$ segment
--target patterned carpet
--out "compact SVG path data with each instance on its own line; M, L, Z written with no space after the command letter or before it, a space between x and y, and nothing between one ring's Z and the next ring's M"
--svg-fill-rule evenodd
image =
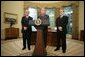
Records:
M26 50L21 50L22 48L22 40L20 37L19 39L7 40L4 41L3 39L1 42L1 56L32 56L32 55L35 45L31 45L31 50L25 49ZM67 39L67 48L66 53L62 53L62 48L59 49L61 50L55 51L53 50L57 47L50 46L47 46L46 48L47 52L47 56L84 56L84 42L70 39Z

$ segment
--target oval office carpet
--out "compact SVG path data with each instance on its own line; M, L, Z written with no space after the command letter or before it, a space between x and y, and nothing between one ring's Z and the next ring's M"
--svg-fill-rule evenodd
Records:
M16 39L10 40L1 40L1 56L32 56L32 55L35 45L31 45L31 50L25 49L26 50L21 50L22 48L22 39L20 38ZM55 51L53 50L57 47L50 46L47 46L46 48L47 52L47 56L84 56L84 43L85 42L76 40L68 39L67 40L67 48L66 53L62 53L62 48L59 49L61 50Z

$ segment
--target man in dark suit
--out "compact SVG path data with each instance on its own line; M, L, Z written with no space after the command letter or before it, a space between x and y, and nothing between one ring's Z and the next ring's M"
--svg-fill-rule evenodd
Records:
M33 18L29 16L29 11L27 10L26 9L25 16L23 16L21 22L22 26L22 30L23 40L23 46L22 50L24 50L26 47L26 41L27 43L29 51L30 49L31 40L31 36L32 30L30 25L29 27L29 20L32 20Z
M55 50L56 51L60 49L60 46L62 46L62 50L64 54L66 51L66 36L67 28L66 28L68 21L68 17L66 16L64 16L64 11L62 7L60 10L60 15L56 20L57 33L57 46Z
M40 11L40 15L37 17L40 18L42 21L47 20L49 21L49 17L50 16L46 15L46 9L44 8L43 7ZM45 47L46 49L47 39L48 26L44 26L43 29L43 38Z

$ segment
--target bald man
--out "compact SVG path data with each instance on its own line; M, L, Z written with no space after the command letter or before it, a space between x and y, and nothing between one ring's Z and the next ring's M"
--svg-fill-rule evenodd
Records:
M46 9L44 8L43 7L40 11L40 15L37 17L40 18L42 21L47 20L49 21L49 17L50 16L46 15ZM46 49L47 39L48 26L44 26L43 29L43 38L45 47Z
M22 26L22 30L23 42L23 46L22 50L26 49L26 43L27 41L28 49L29 51L30 49L31 40L31 36L32 30L30 25L29 27L29 20L32 20L33 18L29 16L29 11L27 9L23 17L22 18L21 22Z

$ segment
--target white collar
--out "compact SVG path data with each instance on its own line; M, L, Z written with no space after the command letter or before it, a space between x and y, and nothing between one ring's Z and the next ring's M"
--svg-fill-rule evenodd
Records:
M65 15L61 15L60 18L61 18Z
M26 16L27 19L29 16Z

